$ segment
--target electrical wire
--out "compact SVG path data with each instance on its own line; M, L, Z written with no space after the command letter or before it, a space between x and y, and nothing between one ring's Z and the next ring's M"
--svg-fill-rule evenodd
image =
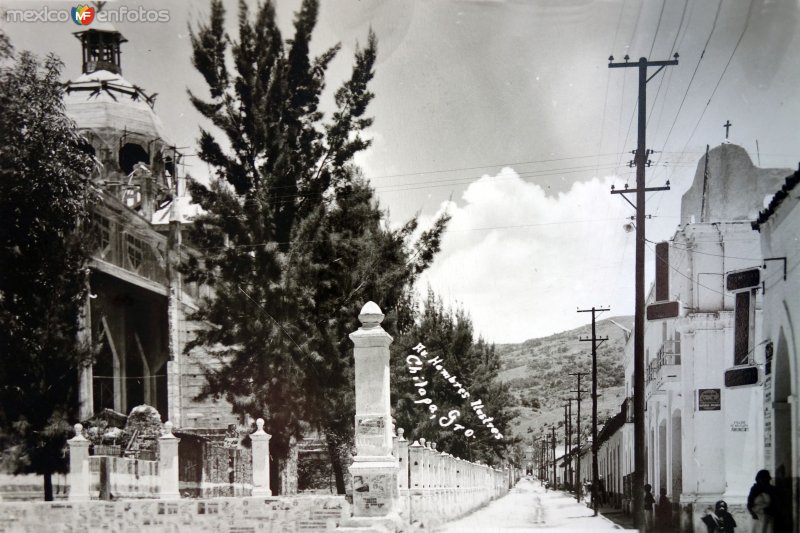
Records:
M649 49L648 57L651 57L653 52L654 47L660 27L666 4L666 0L662 0L662 4L656 28L651 46L650 51Z
M706 52L717 25L722 6L723 0L719 0L715 16L713 20L711 29L704 45L703 49L690 79L672 123L663 144L661 154L665 153L665 149L679 117L687 98L689 92ZM659 156L657 163L660 163L662 156ZM681 153L685 153L686 145L684 149Z
M684 146L684 150L686 149L694 136L705 113L714 97L729 66L749 26L754 4L754 0L751 0L745 22L744 26L724 68L705 106L699 116L694 128L685 145Z

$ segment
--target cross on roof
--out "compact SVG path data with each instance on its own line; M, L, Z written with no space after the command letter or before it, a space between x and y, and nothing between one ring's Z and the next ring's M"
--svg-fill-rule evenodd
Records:
M726 140L728 139L729 135L729 129L732 125L729 120L726 120L726 122L723 126L725 127L726 131Z

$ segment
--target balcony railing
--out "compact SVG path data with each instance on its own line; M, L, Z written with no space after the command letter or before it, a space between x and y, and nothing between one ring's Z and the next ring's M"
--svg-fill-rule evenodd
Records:
M656 357L652 359L647 363L646 380L648 383L655 380L659 380L662 367L681 364L680 344L680 340L667 340L658 351Z

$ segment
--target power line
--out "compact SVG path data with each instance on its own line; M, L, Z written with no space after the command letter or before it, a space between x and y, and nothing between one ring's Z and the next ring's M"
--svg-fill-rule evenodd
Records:
M367 176L371 179L382 179L441 173L469 170L475 170L485 168L545 163L597 157L619 155L616 153L607 153L603 154L590 154L578 156L574 156L536 160L512 162L508 162L492 163L478 166L466 167L456 167L444 169L417 172L403 173L375 176Z
M750 23L754 1L751 0L745 22L745 24L726 64L709 98L698 119L692 132L684 146L685 150L688 146L696 132L698 127L716 92L721 83L722 80L747 30Z
M647 56L652 56L653 51L654 47L660 27L662 20L663 15L666 4L666 0L662 0L662 4L656 28L651 46Z
M711 29L707 38L689 82L678 109L663 144L661 154L665 153L664 151L682 110L690 89L704 57L711 39L713 35L720 15L722 4L722 0L719 0L715 16L713 20ZM658 164L663 156L659 155ZM685 152L686 146L684 146L684 150L681 153Z

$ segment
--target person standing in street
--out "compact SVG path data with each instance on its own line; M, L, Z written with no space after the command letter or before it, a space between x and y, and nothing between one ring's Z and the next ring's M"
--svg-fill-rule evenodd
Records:
M662 487L660 490L660 495L657 505L656 503L655 513L656 529L657 531L670 532L672 531L672 506L667 494L667 489Z
M752 486L747 499L747 508L754 520L753 525L753 533L774 533L774 526L776 493L775 489L771 484L771 476L768 470L760 470L757 474L755 478L756 483Z
M715 514L718 519L718 531L725 533L733 533L737 525L735 520L732 515L728 512L728 508L727 504L724 500L716 501L715 510Z
M649 484L645 484L644 488L643 509L645 530L649 532L654 530L654 521L653 510L655 499L652 493L652 486Z

